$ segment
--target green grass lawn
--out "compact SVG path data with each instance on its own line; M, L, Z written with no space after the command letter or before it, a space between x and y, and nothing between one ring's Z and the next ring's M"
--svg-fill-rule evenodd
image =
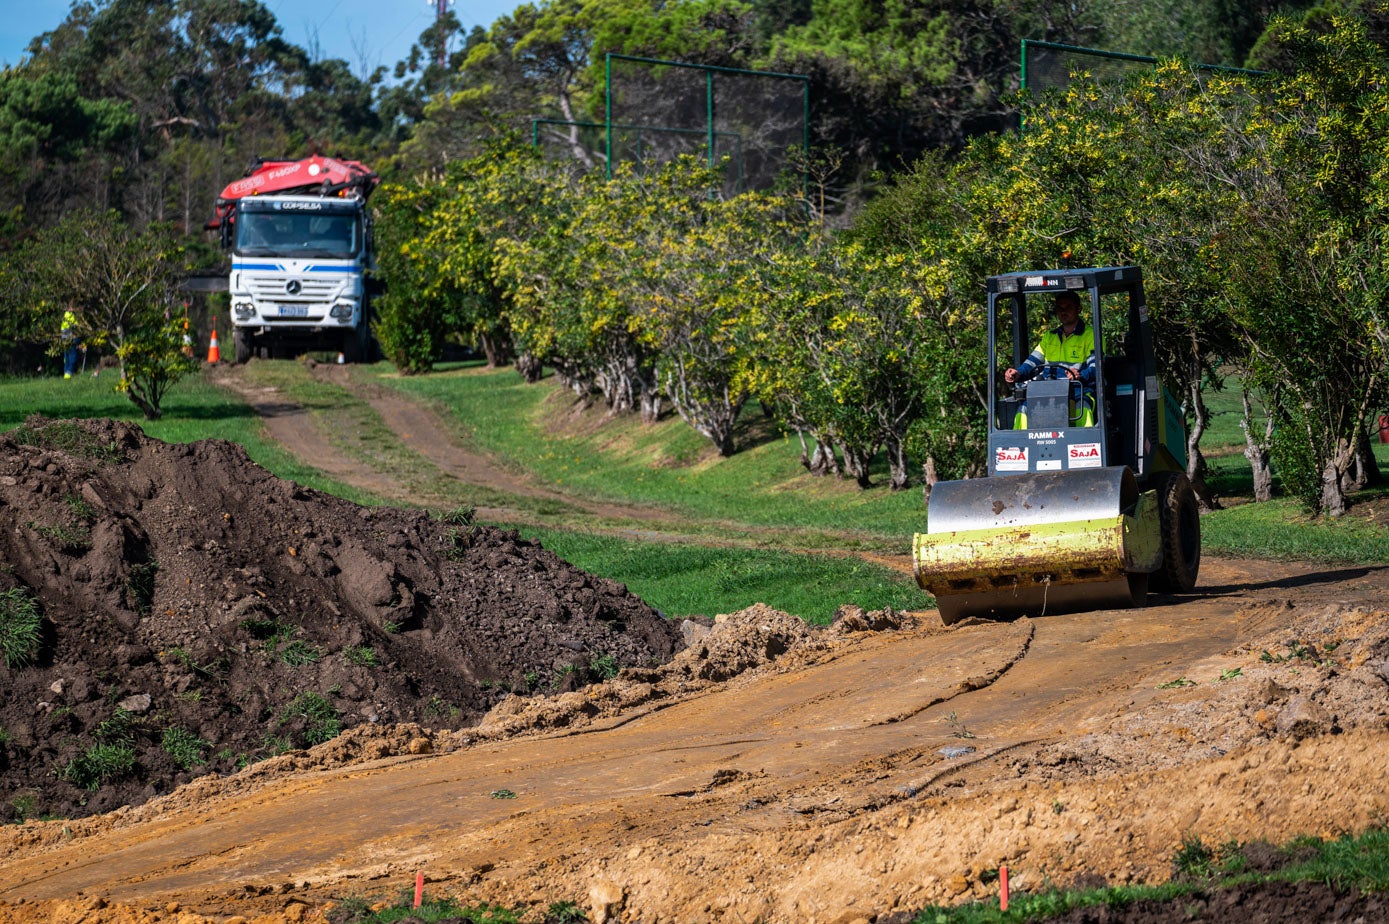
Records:
M34 378L18 377L0 379L0 431L9 431L20 425L31 413L53 418L111 418L137 423L148 435L166 442L178 443L210 438L226 439L243 445L253 460L283 478L364 504L379 504L380 500L324 476L319 470L303 464L266 437L263 427L253 410L235 396L208 382L200 373L188 376L168 391L160 421L146 421L138 408L114 388L118 376L111 370L99 377L83 376L68 380L57 377Z
M1231 376L1220 391L1208 390L1204 396L1211 416L1201 444L1209 466L1208 483L1218 496L1230 503L1227 509L1213 511L1202 518L1203 547L1210 552L1268 558L1291 558L1333 562L1339 561L1367 563L1389 562L1389 531L1352 514L1339 519L1308 517L1293 500L1277 497L1269 503L1240 503L1252 497L1253 485L1249 464L1244 456L1245 438L1240 424L1243 409L1239 382ZM1351 500L1353 504L1381 503L1389 494L1384 487L1367 490ZM1389 446L1376 440L1372 443L1379 468L1389 476ZM1261 408L1255 403L1256 426Z
M827 624L840 604L854 603L870 611L890 606L900 610L918 610L931 606L931 598L909 578L854 557L797 554L778 550L713 548L692 543L677 544L598 536L571 531L523 529L522 533L592 573L619 577L632 591L669 615L712 615L734 612L760 602L818 624Z

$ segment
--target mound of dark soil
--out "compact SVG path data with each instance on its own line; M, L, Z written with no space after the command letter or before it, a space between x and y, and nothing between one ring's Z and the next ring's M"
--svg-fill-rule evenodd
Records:
M112 421L50 421L34 417L0 443L0 821L47 815L77 816L138 803L201 774L230 771L265 757L325 741L344 729L368 723L415 722L432 729L470 725L512 691L568 690L626 667L665 663L681 645L680 632L620 584L587 575L537 545L459 515L438 520L421 511L363 507L278 479L259 467L235 444L214 440L176 446L149 439L136 427Z

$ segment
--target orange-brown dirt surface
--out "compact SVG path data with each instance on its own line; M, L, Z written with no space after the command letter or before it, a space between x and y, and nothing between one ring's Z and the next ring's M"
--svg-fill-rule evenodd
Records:
M344 897L396 897L423 872L429 893L523 909L539 922L552 902L573 901L595 922L873 922L924 906L996 895L991 873L1006 863L1015 891L1074 883L1162 882L1184 837L1215 844L1359 832L1389 819L1389 569L1206 558L1196 594L1153 598L1148 608L941 626L935 613L866 613L848 607L824 630L762 606L681 627L685 647L663 664L627 667L613 679L557 695L504 697L474 725L454 728L362 722L331 742L264 760L232 775L207 775L140 804L97 816L0 827L0 922L261 922L329 920Z

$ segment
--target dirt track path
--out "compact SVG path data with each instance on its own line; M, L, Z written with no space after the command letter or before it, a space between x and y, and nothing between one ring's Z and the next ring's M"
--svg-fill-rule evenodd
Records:
M506 496L546 501L555 508L583 515L584 530L638 536L648 540L686 541L693 520L658 507L597 501L550 489L502 466L450 436L450 426L433 409L394 390L364 380L347 365L320 364L310 370L314 376L350 392L367 403L404 445L433 466L444 476ZM248 382L241 368L223 364L213 370L213 381L243 398L261 418L269 436L306 465L320 469L337 481L395 503L447 508L453 504L446 498L412 491L390 472L384 472L346 454L328 438L309 411L287 399L275 389L258 387ZM699 524L710 530L794 546L800 541L801 531L709 521ZM477 514L486 522L545 524L545 518L536 517L518 506L478 505ZM902 554L857 553L861 558L902 573L911 573L912 566L905 536ZM827 555L835 553L817 548L816 554ZM737 544L737 539L724 538L726 544Z
M488 457L448 439L445 423L430 409L385 388L353 379L349 366L319 365L312 370L315 376L354 393L366 401L403 443L448 476L504 494L548 499L598 515L631 520L654 515L646 508L589 504L536 485L496 464ZM247 381L242 369L224 364L214 369L211 380L241 396L261 418L269 436L304 464L318 468L336 480L396 503L421 504L444 503L443 498L420 495L407 489L400 480L344 453L326 435L306 408L284 398L277 389L259 387ZM514 508L492 507L478 510L485 519L515 518Z
M1160 878L1185 832L1204 832L1209 842L1284 837L1307 829L1354 830L1389 811L1382 785L1389 735L1381 726L1303 743L1260 738L1244 700L1256 698L1257 651L1322 609L1377 605L1389 588L1389 569L1333 569L1218 560L1207 564L1199 597L1125 611L861 635L788 670L763 671L655 711L639 710L582 731L475 744L454 753L292 777L273 787L199 800L171 800L161 814L69 844L15 855L0 872L0 900L65 898L80 892L149 908L176 901L216 915L280 910L293 901L316 906L334 896L398 891L420 870L439 888L506 903L589 902L593 890L620 898L631 921L850 921L871 912L989 891L979 873L1007 861L1020 888L1090 870L1113 880ZM1214 677L1242 664L1249 682L1217 687ZM1157 689L1175 676L1200 680L1190 691ZM1216 693L1244 698L1219 706Z
M352 392L367 402L403 443L447 475L469 484L485 487L504 494L549 500L579 510L595 520L661 522L672 519L667 513L650 507L604 503L582 499L537 485L530 479L504 468L484 454L473 451L448 437L449 427L432 409L391 389L364 381L353 375L350 366L322 365L314 369L314 375ZM484 508L479 511L485 518L517 515L514 509Z

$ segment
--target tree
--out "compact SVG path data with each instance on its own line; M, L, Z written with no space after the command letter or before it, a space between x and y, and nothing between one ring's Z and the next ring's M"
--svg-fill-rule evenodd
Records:
M125 392L149 420L162 415L161 403L169 387L195 366L182 353L182 322L172 323L167 313L176 300L176 288L180 271L180 249L168 229L153 227L133 233L114 212L82 211L74 212L57 225L39 232L10 255L22 288L10 297L36 306L37 327L49 342L57 343L62 316L68 308L80 312L86 342L90 348L110 348L120 362L121 376L116 389Z
M162 417L162 402L169 389L185 375L197 369L197 361L183 352L183 320L176 317L163 320L151 319L123 336L116 352L121 364L122 374L116 389L124 392L150 421Z
M749 193L726 198L713 191L723 186L723 175L686 156L644 180L629 176L622 179L646 193L632 230L640 259L626 261L619 281L621 290L633 309L641 340L659 356L657 367L667 396L683 419L727 457L735 451L734 426L749 393L739 372L746 360L748 328L743 315L747 289L758 270L805 232L804 218L791 201L771 194Z
M137 120L130 106L123 101L89 98L80 91L77 75L13 68L0 72L0 237L17 233L25 222L43 222L76 190L83 190L92 199L99 198L101 187L111 181L110 158L116 157L134 140Z
M1383 229L1389 202L1378 138L1389 126L1389 57L1362 20L1332 17L1325 31L1285 23L1285 41L1302 65L1260 109L1261 120L1241 137L1241 239L1227 244L1231 267L1230 312L1247 353L1250 374L1279 423L1271 446L1286 487L1310 509L1334 516L1344 512L1370 409L1386 394L1385 362L1389 357L1389 328L1385 321L1386 263Z
M445 337L453 326L452 307L434 285L433 267L438 255L426 250L421 243L444 196L442 185L427 178L404 184L384 184L373 203L377 213L376 236L378 267L390 288L376 303L376 316L372 326L385 357L405 376L428 372L441 355Z
M643 338L633 293L624 286L627 275L653 259L638 243L645 235L637 227L643 216L658 213L670 204L650 195L643 185L627 176L610 183L597 173L580 178L553 172L530 222L500 241L501 256L497 269L510 299L512 328L523 356L551 366L570 389L585 399L596 391L614 413L638 412L646 423L659 417L661 393L657 377L655 345Z

